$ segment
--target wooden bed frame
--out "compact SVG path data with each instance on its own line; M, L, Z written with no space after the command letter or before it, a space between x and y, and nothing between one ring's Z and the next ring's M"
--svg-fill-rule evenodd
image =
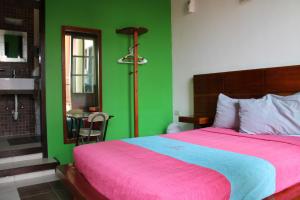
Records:
M289 95L300 91L300 65L298 66L291 66L271 68L248 70L219 73L196 75L194 77L194 119L207 118L211 120L214 118L219 93L223 93L234 98L256 98L261 97L268 93L283 95ZM57 173L70 189L74 196L74 199L108 199L103 195L98 193L88 182L72 164L58 167ZM267 198L265 200L287 200L300 199L300 183ZM195 122L199 120L191 120Z

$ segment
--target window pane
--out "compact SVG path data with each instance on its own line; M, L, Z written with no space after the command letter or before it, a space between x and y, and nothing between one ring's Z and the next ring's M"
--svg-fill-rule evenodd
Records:
M73 41L73 55L76 56L83 56L83 39L74 38Z
M85 58L84 65L84 74L86 75L90 75L95 73L95 62L94 58Z
M72 92L75 93L83 93L83 76L73 76L72 79Z
M93 76L84 76L84 87L85 93L93 93L94 91L94 85Z
M73 75L76 75L83 74L83 69L84 59L80 57L73 57L72 72Z
M94 56L94 41L92 40L86 40L88 39L84 40L84 48L85 46L84 55L87 56Z

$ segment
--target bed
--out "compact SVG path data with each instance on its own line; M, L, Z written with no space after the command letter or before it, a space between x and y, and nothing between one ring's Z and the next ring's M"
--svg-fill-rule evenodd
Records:
M300 137L287 136L253 135L242 134L233 130L208 127L180 133L120 140L75 147L74 152L75 167L70 168L75 175L80 177L84 185L91 186L87 189L99 195L96 199L252 199L274 198L279 199L297 199L300 195ZM271 68L211 74L198 75L194 76L194 114L195 118L206 116L213 119L215 113L218 94L222 92L232 97L246 98L261 97L268 93L287 95L300 91L300 66L291 66L289 67ZM71 183L70 176L64 176ZM81 192L83 198L90 198ZM73 180L73 185L77 185Z

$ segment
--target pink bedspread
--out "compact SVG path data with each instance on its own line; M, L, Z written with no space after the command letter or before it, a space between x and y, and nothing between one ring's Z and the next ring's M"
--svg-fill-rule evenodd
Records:
M229 180L222 174L217 171L197 165L188 163L144 148L121 141L110 141L108 142L79 146L74 149L74 154L75 164L77 168L97 191L110 199L134 200L167 199L207 199L231 199L231 185ZM162 135L163 138L169 138L193 144L261 158L271 163L276 169L276 192L278 192L299 182L300 182L300 137L281 136L251 135L241 134L231 130L215 128L206 128L175 134Z

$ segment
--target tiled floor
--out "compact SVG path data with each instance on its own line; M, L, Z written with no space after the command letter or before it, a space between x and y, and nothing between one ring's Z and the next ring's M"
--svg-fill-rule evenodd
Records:
M72 196L69 192L65 187L61 181L55 181L53 182L43 183L35 185L22 187L18 188L19 195L21 200L40 200L44 199L51 200L71 200Z
M66 189L64 188L62 184L57 182L53 183L48 183L51 182L56 181L59 179L54 175L47 175L49 176L44 176L37 178L29 179L7 183L0 184L0 200L18 200L23 199L28 200L32 200L36 199L41 200L59 200L72 199L70 195ZM34 185L33 187L27 187L26 189L26 186L31 186ZM42 184L43 185L38 185L38 184Z
M25 136L23 137L17 137L9 138L7 139L8 143L12 146L15 145L19 145L31 143L36 143L41 142L41 137L39 136Z
M41 142L36 142L24 144L16 145L10 145L8 141L7 142L8 137L1 137L0 140L0 151L5 151L14 150L30 148L37 147L41 147Z

